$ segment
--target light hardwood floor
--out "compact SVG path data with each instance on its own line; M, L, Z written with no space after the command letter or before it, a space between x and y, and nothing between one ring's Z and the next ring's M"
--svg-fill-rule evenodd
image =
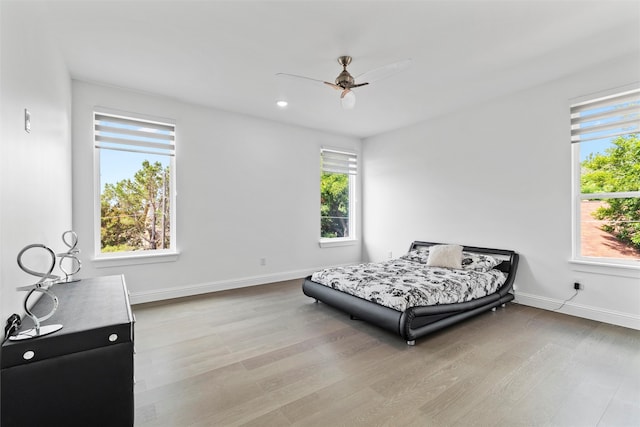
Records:
M513 304L417 340L415 347L408 347L401 338L360 321L350 320L349 316L303 295L298 280L132 307L137 319L135 327L136 426L409 426L640 426L640 331L633 330Z

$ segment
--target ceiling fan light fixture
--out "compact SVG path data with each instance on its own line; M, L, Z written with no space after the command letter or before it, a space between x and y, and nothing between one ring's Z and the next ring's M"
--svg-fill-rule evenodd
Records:
M341 96L341 105L343 109L348 110L354 109L355 105L356 99L355 95L353 91L348 91Z

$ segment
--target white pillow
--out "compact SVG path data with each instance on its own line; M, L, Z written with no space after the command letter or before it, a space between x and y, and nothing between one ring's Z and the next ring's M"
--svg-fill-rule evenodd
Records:
M459 245L435 245L430 247L429 255L427 261L427 266L460 269L462 268L462 251L463 247Z

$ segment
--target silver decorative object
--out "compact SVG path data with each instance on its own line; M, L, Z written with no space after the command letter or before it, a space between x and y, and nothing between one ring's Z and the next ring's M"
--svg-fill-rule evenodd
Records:
M80 251L76 247L78 243L78 238L76 232L69 230L62 233L62 242L70 249L65 253L59 253L55 255L60 258L59 263L59 268L65 275L64 279L60 278L57 282L64 283L68 283L80 280L73 278L73 275L79 272L81 268L81 262L77 257ZM70 260L71 266L71 271L67 271L63 265L63 260ZM68 242L66 236L70 236Z
M41 326L41 322L47 320L54 314L57 309L59 304L57 296L44 286L55 282L59 277L52 274L56 260L56 255L51 249L42 244L32 244L24 247L19 253L17 257L17 262L20 268L25 272L29 274L40 278L35 284L16 288L17 291L28 291L23 304L27 316L31 318L34 323L34 328L20 332L16 335L9 337L10 340L23 340L46 335L58 331L64 326L60 324ZM26 251L36 248L42 248L50 255L51 261L47 272L37 272L25 266L21 260ZM50 312L44 316L38 317L29 310L28 302L30 297L35 292L40 292L52 299L53 306Z

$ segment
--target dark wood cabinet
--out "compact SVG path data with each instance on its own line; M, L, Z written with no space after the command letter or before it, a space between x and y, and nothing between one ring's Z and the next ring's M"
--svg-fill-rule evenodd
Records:
M42 324L63 324L63 329L49 335L21 341L7 341L2 345L1 372L0 418L2 427L63 426L134 426L133 369L133 317L123 276L107 276L82 280L78 282L54 285L51 289L59 299L59 307L55 314ZM32 310L36 315L50 311L51 299L40 298ZM27 318L20 329L32 328L31 320Z

